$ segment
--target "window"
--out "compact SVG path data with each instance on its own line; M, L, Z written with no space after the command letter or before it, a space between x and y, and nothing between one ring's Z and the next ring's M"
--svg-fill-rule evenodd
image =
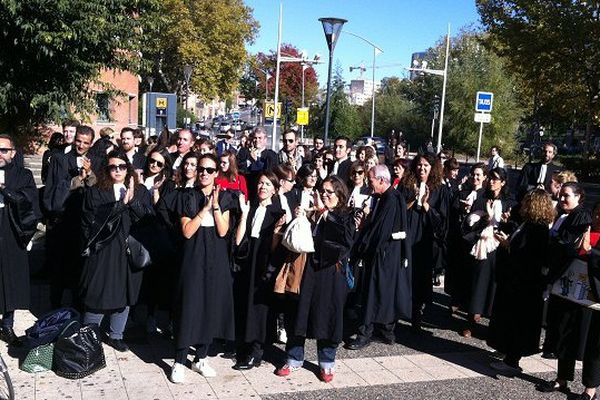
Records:
M110 122L110 101L108 93L96 93L96 98L97 116L98 114L97 121L100 122Z

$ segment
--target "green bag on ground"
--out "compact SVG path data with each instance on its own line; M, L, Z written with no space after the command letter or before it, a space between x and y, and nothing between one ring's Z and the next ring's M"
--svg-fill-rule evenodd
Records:
M22 364L20 368L22 370L29 373L37 373L47 371L52 369L52 364L54 348L54 343L48 343L50 344L41 345L30 350Z

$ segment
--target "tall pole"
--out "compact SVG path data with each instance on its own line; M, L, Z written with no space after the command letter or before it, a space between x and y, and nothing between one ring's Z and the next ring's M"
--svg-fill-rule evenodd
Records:
M275 110L273 119L272 140L272 149L277 152L277 143L278 145L277 136L277 127L278 113L279 81L280 75L281 53L282 22L282 3L280 3L279 12L278 32L277 51L276 76L275 88L274 99L274 110Z
M377 48L373 46L373 61L372 82L373 86L372 95L372 100L371 121L371 137L374 137L375 115L375 98L376 94L375 77L375 66L376 62Z
M266 90L265 97L265 101L264 103L262 115L263 119L263 125L264 125L266 121L265 112L267 106L268 98L268 82L269 76L268 72L265 72L265 92Z
M445 63L443 81L443 85L441 103L440 114L437 143L436 149L439 154L442 150L442 136L444 115L446 87L447 83L448 71L449 51L450 45L450 24L448 24L448 28L446 44Z
M330 118L330 106L331 86L332 64L333 55L333 51L330 50L329 54L328 71L327 89L326 96L326 111L325 109L326 117L325 121L324 140L325 146L328 146L328 137Z
M479 136L478 140L477 155L477 162L481 161L480 160L480 154L482 138L483 124L483 122L481 122L480 125Z
M302 90L301 107L304 108L305 106L305 71L308 67L304 64L302 64ZM304 125L301 125L301 139L303 142L304 138Z

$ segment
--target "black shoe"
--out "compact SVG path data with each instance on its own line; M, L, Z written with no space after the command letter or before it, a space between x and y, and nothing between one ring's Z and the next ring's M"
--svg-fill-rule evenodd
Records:
M233 366L233 369L238 370L249 370L255 367L259 367L261 365L262 361L263 360L257 359L253 357L249 357L239 361Z
M4 341L5 342L9 345L18 347L22 346L22 342L20 338L19 338L11 327L4 327L0 328L0 340Z
M545 359L557 359L557 355L555 353L547 351L542 353L541 357Z
M233 360L236 359L236 352L234 351L225 351L220 357L225 359L229 359Z
M565 392L569 389L566 383L562 385L558 383L555 379L551 381L546 381L536 385L536 390L540 391L541 392L547 393L560 391L561 392Z
M592 396L588 395L588 394L584 392L580 394L579 394L574 397L573 396L573 400L596 400L598 399L596 394L595 394Z
M347 349L352 350L360 350L365 348L369 346L371 342L370 341L370 340L360 336L350 342L346 347Z
M125 352L129 351L129 348L125 342L121 339L116 339L110 338L107 340L107 344L114 348L116 350L120 352Z

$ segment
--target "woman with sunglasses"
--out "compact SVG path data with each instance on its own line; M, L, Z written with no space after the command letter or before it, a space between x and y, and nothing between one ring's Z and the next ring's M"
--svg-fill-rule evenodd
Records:
M207 362L208 346L217 338L228 340L234 340L234 315L232 277L230 271L229 248L226 237L229 231L230 210L236 204L230 192L220 191L215 182L218 170L216 157L210 153L198 157L197 176L197 188L187 192L181 204L182 209L178 210L181 217L180 223L184 239L183 250L183 258L176 289L175 310L175 337L176 357L171 373L171 382L182 383L184 379L185 364L190 345L195 348L195 357L191 368L205 377L215 377L217 372Z
M215 182L222 189L227 189L238 193L242 192L247 200L248 198L248 192L246 180L243 175L239 174L238 170L236 154L230 150L226 150L220 155L219 172Z
M433 276L433 271L438 260L434 259L435 247L441 248L441 241L445 240L448 210L449 196L446 188L442 184L442 170L440 161L433 153L418 154L412 161L402 181L400 190L407 202L407 217L412 246L412 298L413 302L412 319L413 328L417 330L421 329L421 320L425 305L432 302Z
M82 223L86 257L81 278L81 292L85 308L84 323L101 325L104 316L110 316L110 329L108 343L118 351L128 351L128 347L123 341L123 334L128 316L130 306L136 304L140 289L143 271L134 271L129 264L126 241L134 224L153 212L149 193L143 185L137 184L135 173L125 154L114 151L108 154L108 162L99 175L97 185L89 188L84 195Z
M277 196L280 182L277 176L268 170L258 175L257 192L257 197L249 203L240 198L241 214L235 237L236 249L236 261L240 268L238 279L240 294L244 299L244 308L237 317L241 345L237 348L237 362L233 368L237 370L248 370L261 365L264 350L264 346L267 340L268 320L271 313L271 305L275 269L272 265L273 252L281 241L282 229L286 221L285 213Z
M351 207L354 211L365 210L370 210L372 199L372 190L367 183L367 169L364 162L360 161L356 161L351 165L350 172L350 176L348 184L348 188L350 189L350 193L347 205Z
M142 177L144 186L151 192L153 203L155 206L158 202L165 183L170 180L171 172L171 158L166 150L162 149L163 150L154 150L148 155Z
M348 291L345 268L356 231L356 223L351 210L346 206L348 194L345 184L337 177L331 176L324 180L321 197L316 193L317 201L322 209L313 218L316 223L314 234L315 252L308 255L297 303L288 313L290 336L286 344L287 362L276 371L276 375L284 377L301 368L304 361L304 347L306 338L314 338L317 342L317 351L320 369L319 378L325 382L330 382L334 376L336 350L343 337L343 320L344 306ZM300 215L305 212L299 208L296 213Z

